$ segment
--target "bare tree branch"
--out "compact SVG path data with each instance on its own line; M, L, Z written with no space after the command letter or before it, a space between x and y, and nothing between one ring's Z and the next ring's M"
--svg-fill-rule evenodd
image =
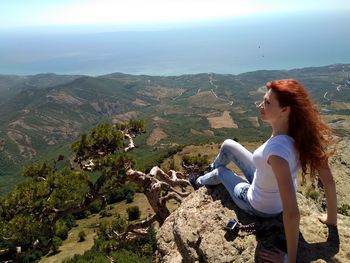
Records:
M174 199L180 203L182 202L182 198L187 196L191 193L187 192L180 192L176 190L173 186L178 186L184 183L184 180L173 177L172 178L158 167L153 167L150 173L146 174L132 169L127 170L127 175L128 179L136 183L144 189L144 193L146 196L153 210L156 214L156 219L161 226L165 220L170 214L170 212L166 206L166 202L172 199ZM157 179L155 176L158 176L162 179L167 181L165 182ZM163 190L166 192L166 196L162 197ZM185 183L188 185L188 182Z

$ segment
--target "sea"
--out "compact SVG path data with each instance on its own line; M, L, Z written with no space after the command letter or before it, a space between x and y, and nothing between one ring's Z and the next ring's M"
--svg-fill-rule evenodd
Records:
M350 63L350 15L346 12L306 12L286 14L270 14L202 21L160 24L70 26L14 28L0 31L0 74L30 75L41 73L100 75L117 72L132 74L158 75L163 76L202 73L236 74L258 70L283 70L343 63Z

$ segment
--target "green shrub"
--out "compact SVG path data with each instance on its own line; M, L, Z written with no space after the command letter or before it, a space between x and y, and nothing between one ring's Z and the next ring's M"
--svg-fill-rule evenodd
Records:
M81 242L85 241L86 235L84 231L82 231L84 230L80 231L78 235L79 239L78 243L79 242Z
M60 219L55 223L54 228L54 233L55 235L63 240L67 238L68 237L68 233L69 229L66 224L64 220Z
M111 253L111 256L116 262L121 263L147 263L151 261L146 258L142 257L141 257L132 251L126 250L127 249L124 249Z
M312 187L311 187L307 189L306 193L306 197L308 197L314 200L318 200L320 196L320 192L316 189Z
M140 218L140 210L138 206L133 206L128 208L127 207L128 219L130 221L136 220Z
M77 226L76 220L74 216L70 214L68 215L64 218L65 223L70 230L73 227Z
M175 162L173 157L169 162L169 169L175 170Z
M18 254L16 258L16 262L24 263L37 262L38 262L43 255L43 253L39 250L32 250L34 251L29 251L23 252L22 250L22 253ZM0 261L3 262L13 262L11 261Z
M62 241L59 237L55 236L52 239L52 249L54 253L57 253L59 250L60 245L61 247Z
M113 215L111 213L106 211L106 209L102 209L104 210L100 211L99 215L103 218L104 217L109 217Z
M103 207L102 201L98 199L96 200L94 200L89 206L89 211L92 213L98 213Z
M127 194L126 199L126 203L132 203L134 198L134 194L130 192L130 193Z
M122 190L125 198L129 193L134 194L136 191L136 185L134 183L130 183L128 182L123 185Z
M94 250L88 250L82 255L74 255L72 258L63 260L63 263L109 263L110 261L102 252Z
M341 206L337 208L337 212L341 214L346 216L350 216L350 206L347 204L342 204Z
M187 155L183 156L183 158L182 158L185 165L197 165L201 172L202 172L206 169L209 164L208 156L207 155L203 155L199 154L197 156L193 156Z
M121 201L125 198L124 194L122 190L123 189L117 188L112 190L107 194L107 203L110 204Z

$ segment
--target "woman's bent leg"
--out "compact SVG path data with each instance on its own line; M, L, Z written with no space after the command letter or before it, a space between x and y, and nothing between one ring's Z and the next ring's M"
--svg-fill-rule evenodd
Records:
M200 185L216 185L222 183L230 194L231 198L237 206L248 214L258 216L264 218L270 218L275 217L279 215L279 213L275 214L268 214L258 211L252 207L247 199L247 192L250 186L248 182L240 177L232 171L224 166L220 166L212 171L202 176L197 179L197 183Z
M221 147L218 155L213 163L215 169L221 166L225 166L231 161L235 163L244 174L250 184L253 180L255 169L256 169L253 163L252 158L252 153L240 144L235 141L231 139L226 139Z
M222 183L225 187L229 193L232 199L238 207L247 212L251 214L251 207L246 198L246 193L248 188L250 184L246 181L237 175L229 169L223 166L221 166L202 176L197 179L198 184L203 185L216 185Z
M221 183L221 181L219 177L219 172L217 168L206 174L204 175L197 178L196 182L199 185L216 185Z

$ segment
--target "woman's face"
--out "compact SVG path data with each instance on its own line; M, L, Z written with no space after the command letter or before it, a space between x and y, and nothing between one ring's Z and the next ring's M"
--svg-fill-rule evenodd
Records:
M256 106L259 110L261 119L266 122L271 123L275 121L285 115L281 113L283 113L283 108L279 106L279 101L278 103L277 97L275 93L272 89L269 89L265 94L261 103Z

